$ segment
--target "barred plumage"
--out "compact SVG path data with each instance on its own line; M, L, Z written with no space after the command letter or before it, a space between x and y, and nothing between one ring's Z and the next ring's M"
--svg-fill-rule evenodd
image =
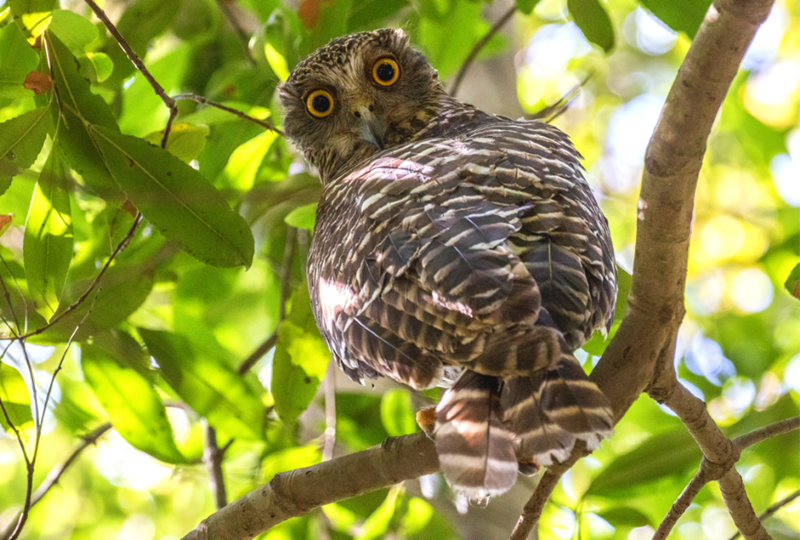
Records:
M341 368L356 381L385 375L416 388L452 384L437 407L436 446L446 478L455 489L472 497L504 493L515 482L518 458L534 458L545 465L566 458L578 438L593 447L613 430L613 417L605 397L588 378L572 354L596 329L610 327L616 290L616 271L607 223L583 177L578 154L565 134L549 124L492 116L447 96L423 56L409 47L402 31L389 29L350 35L331 42L298 65L280 91L286 111L285 131L320 173L324 186L309 257L308 279L316 322ZM369 66L389 57L401 74L387 89ZM307 96L320 88L334 101L331 115L320 118Z

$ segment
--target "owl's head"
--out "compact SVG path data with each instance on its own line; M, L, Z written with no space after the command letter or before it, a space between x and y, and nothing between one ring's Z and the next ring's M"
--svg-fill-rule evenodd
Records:
M284 130L287 135L304 154L307 160L318 168L323 182L327 182L345 168L388 148L408 141L435 116L439 100L444 94L436 72L422 54L410 47L405 33L398 29L383 29L357 33L338 38L317 50L297 65L287 80L279 89L285 112Z

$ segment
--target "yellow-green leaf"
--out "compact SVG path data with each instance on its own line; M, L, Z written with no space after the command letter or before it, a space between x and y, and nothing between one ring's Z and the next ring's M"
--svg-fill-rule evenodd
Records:
M106 351L88 344L81 347L81 367L87 382L109 416L113 425L123 438L136 448L166 462L173 463L184 463L185 459L177 448L165 409L152 383L132 368L122 365L119 360L108 355Z
M70 207L69 186L63 165L57 151L52 151L42 170L36 186L27 218L23 242L23 254L29 291L35 303L35 308L48 320L57 310L72 256L73 242L73 228Z
M175 123L172 126L166 147L166 150L178 158L187 163L197 158L201 152L205 144L210 132L210 127L203 125L198 125L186 123ZM160 146L164 134L163 130L148 134L144 139L154 145Z
M15 433L8 421L9 420L27 443L26 433L34 424L30 406L30 396L24 380L20 373L14 368L0 361L0 396L5 412L0 411L0 424L10 436L14 437Z

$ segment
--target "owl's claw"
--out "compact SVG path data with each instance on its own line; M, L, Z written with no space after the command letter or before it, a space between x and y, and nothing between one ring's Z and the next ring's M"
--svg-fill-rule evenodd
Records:
M435 407L419 410L416 414L416 421L419 426L428 437L433 438L433 435L436 423L436 419Z
M535 459L531 457L532 458L525 458L518 460L519 473L526 476L533 476L541 470L541 466Z

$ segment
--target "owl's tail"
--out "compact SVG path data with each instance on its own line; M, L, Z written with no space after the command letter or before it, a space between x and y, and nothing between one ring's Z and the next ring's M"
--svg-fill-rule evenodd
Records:
M555 369L544 373L538 373L532 376L507 379L503 386L500 399L505 423L514 435L518 455L523 458L532 458L542 465L549 465L556 461L561 462L570 455L576 439L585 441L590 450L597 448L601 440L613 434L613 414L608 400L598 387L589 379L576 359L570 353L563 353Z
M435 444L440 463L446 479L454 491L470 498L483 498L504 493L515 483L518 469L512 433L504 423L501 402L500 380L494 377L482 375L466 369L456 383L446 391L436 409Z

